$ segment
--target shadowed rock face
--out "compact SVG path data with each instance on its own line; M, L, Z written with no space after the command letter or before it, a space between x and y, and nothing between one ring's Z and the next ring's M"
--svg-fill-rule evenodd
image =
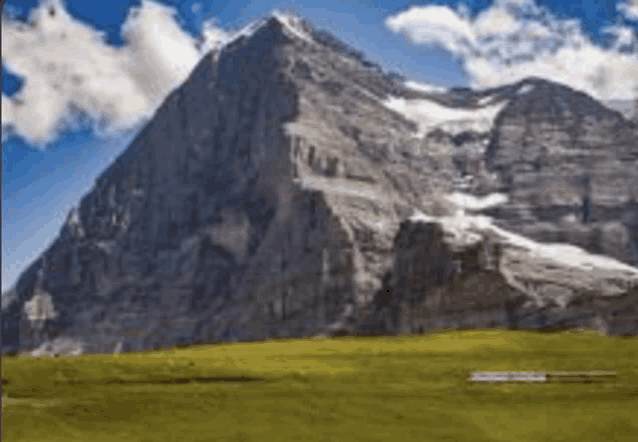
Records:
M574 247L538 244L489 224L477 224L469 217L463 220L451 218L414 217L403 222L395 240L397 253L395 263L385 286L375 297L375 311L364 325L368 330L412 333L437 329L503 327L515 329L529 329L594 328L602 332L619 335L638 332L638 270L610 258L594 256Z
M517 230L529 225L547 238L541 221L548 217L552 236L561 210L520 192L530 187L543 197L556 193L554 188L520 185L508 177L515 174L517 150L517 124L531 127L532 139L574 131L574 122L546 128L544 121L558 121L532 106L534 117L527 117L527 98L516 98L517 84L494 90L501 99L510 101L489 133L464 132L452 135L438 129L419 138L419 124L385 105L390 94L474 110L489 91L463 94L426 94L408 90L359 58L312 40L308 25L279 16L267 19L253 31L203 58L181 87L171 94L121 157L103 173L77 210L71 212L54 244L20 277L13 292L15 301L3 309L3 346L26 351L39 347L39 355L60 347L71 353L124 351L216 340L261 339L270 336L301 336L324 332L354 331L356 324L378 311L374 299L389 282L383 279L405 258L393 243L401 222L416 208L427 213L445 212L435 195L451 191L461 174L477 176L468 190L480 194L503 188L526 208L505 205L496 216ZM598 248L629 263L637 216L621 207L625 190L612 186L616 197L607 216L601 215L600 195L610 176L591 173L588 216L581 233L564 239L575 243L609 237ZM630 174L635 151L624 125L609 112L592 132L589 150L608 154L607 172L619 164ZM50 294L58 314L37 333L23 312L38 286ZM541 212L528 224L519 222L525 214L536 209ZM400 297L387 299L395 317ZM448 258L440 258L446 263L440 281L449 280ZM614 149L608 150L609 140L604 133L614 130ZM565 101L572 99L573 90L564 89ZM457 287L481 285L471 279ZM415 295L405 295L415 303L424 301ZM578 96L581 101L596 105L590 98ZM402 287L397 276L391 287Z

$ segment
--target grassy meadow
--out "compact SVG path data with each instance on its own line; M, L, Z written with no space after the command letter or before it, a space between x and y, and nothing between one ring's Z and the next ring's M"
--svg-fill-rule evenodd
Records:
M588 332L539 333L516 331L483 330L436 333L420 336L284 340L274 340L258 343L237 343L130 354L48 358L13 357L3 359L3 397L4 441L137 441L262 441L509 441L638 441L638 339L611 338ZM583 384L470 384L466 381L471 371L509 371L535 371L616 371L619 377L614 382Z

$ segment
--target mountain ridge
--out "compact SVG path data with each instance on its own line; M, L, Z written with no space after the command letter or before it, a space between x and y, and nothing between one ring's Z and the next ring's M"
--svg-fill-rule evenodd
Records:
M553 204L532 201L522 190L535 190L538 198L552 195L536 184L520 187L507 175L524 176L532 183L547 170L517 171L518 164L537 160L520 151L521 124L535 131L529 153L544 134L555 136L558 157L571 148L564 138L570 129L540 107L537 120L528 117L517 96L498 115L487 136L466 135L453 139L444 133L417 138L419 123L385 103L400 87L358 59L299 36L281 17L270 17L221 48L204 56L181 86L171 93L121 156L99 176L95 186L68 218L52 246L21 275L15 287L16 299L2 316L7 325L2 342L24 349L33 348L62 333L84 341L85 351L102 352L114 347L146 348L178 341L254 339L280 335L305 335L352 326L369 314L398 253L394 241L403 221L415 209L428 213L447 210L436 195L452 192L455 179L473 175L479 183L466 191L480 196L504 188L515 204L496 208L495 219L516 230L521 222L538 229L545 217L557 218ZM589 238L607 228L596 191L608 192L610 171L602 171L590 180L592 217L585 240L567 238L567 242L602 251L632 264L631 249L614 250L606 235L596 244ZM20 316L22 307L38 286L50 293L61 314L40 330ZM606 153L627 162L625 173L636 171L628 123L592 99L585 102L618 129L612 140L630 140ZM508 97L527 85L560 92L579 107L583 98L571 90L544 80L532 79L495 89ZM621 235L635 235L637 222L618 199L618 212L606 216L615 221L628 214ZM605 125L591 129L592 151L605 150ZM580 210L581 200L560 207L568 215ZM410 100L427 100L435 95L410 91ZM480 155L489 148L500 170ZM555 228L535 234L546 239L557 235ZM636 189L625 186L615 197L625 197ZM627 248L636 242L630 238L620 245ZM40 332L47 329L50 336L43 341ZM476 143L488 145L471 153ZM554 171L559 180L570 176ZM581 184L569 191L578 195ZM509 158L524 155L513 163Z

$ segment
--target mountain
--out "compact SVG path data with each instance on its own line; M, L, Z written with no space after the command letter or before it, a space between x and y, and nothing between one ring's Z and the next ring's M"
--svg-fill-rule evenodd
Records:
M468 196L504 192L511 202L492 210L496 225L551 241L566 217L577 216L562 240L579 244L570 234L584 229L587 246L636 266L636 211L633 204L637 166L637 132L631 123L584 94L537 78L486 91L422 92L403 86L401 78L388 74L296 17L275 14L244 29L235 39L203 58L182 86L171 93L124 153L103 174L66 221L54 243L20 277L15 287L15 301L3 309L3 346L18 351L49 348L56 339L75 343L75 352L114 352L205 341L261 339L276 336L303 336L378 326L379 305L395 266L402 223L416 211L442 217L457 209L441 197L461 188ZM559 186L567 186L566 196L557 197ZM589 177L584 185L576 178Z

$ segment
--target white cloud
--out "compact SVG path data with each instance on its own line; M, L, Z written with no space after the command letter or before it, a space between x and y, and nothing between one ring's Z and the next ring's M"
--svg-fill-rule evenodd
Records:
M419 44L439 44L452 52L460 51L460 47L462 39L474 40L474 34L471 26L460 14L445 6L413 7L402 13L388 18L385 23L393 32L402 33L413 42Z
M616 40L614 44L614 49L619 50L623 47L631 47L635 44L637 31L627 26L621 26L615 25L613 26L608 26L601 29L601 32L613 35Z
M6 17L2 18L2 62L14 73L24 78L24 85L18 93L9 99L3 96L2 109L2 125L5 130L12 124L17 133L33 144L41 145L52 141L63 126L74 122L78 110L85 112L95 122L104 123L107 130L114 131L125 130L135 126L150 115L172 89L182 82L203 54L195 48L195 40L180 28L174 16L175 9L147 0L143 0L140 7L132 8L121 30L126 42L124 47L118 48L105 43L101 34L69 15L60 0L44 0L31 13L29 26ZM205 30L205 48L209 49L220 41L223 32L207 24Z
M229 33L226 32L218 27L215 20L211 19L203 24L202 32L203 42L202 46L200 50L202 53L206 53L215 48L218 48L226 42L227 42L230 37Z
M154 101L163 99L168 91L185 79L188 74L199 58L195 46L195 40L181 29L173 17L175 11L169 7L145 0L140 8L134 8L121 28L127 44L124 49L125 63L129 73L146 95Z
M474 33L479 36L486 36L492 34L513 33L519 31L522 26L522 24L513 17L505 10L499 6L495 6L484 10L477 18L473 26Z
M628 2L620 3L617 7L622 13L627 20L638 21L638 0L629 0Z
M403 33L416 44L440 45L462 59L472 87L491 87L518 81L528 76L538 76L569 85L586 92L599 99L626 99L638 94L638 47L635 27L619 24L602 29L616 39L611 48L606 48L593 42L584 34L578 21L557 19L546 8L538 6L531 0L498 0L473 19L463 7L456 12L447 6L415 6L386 19L386 26L394 32ZM623 10L627 18L638 5L638 0L625 4Z
M10 99L2 93L1 100L1 108L3 126L5 124L9 125L13 123L13 110Z

